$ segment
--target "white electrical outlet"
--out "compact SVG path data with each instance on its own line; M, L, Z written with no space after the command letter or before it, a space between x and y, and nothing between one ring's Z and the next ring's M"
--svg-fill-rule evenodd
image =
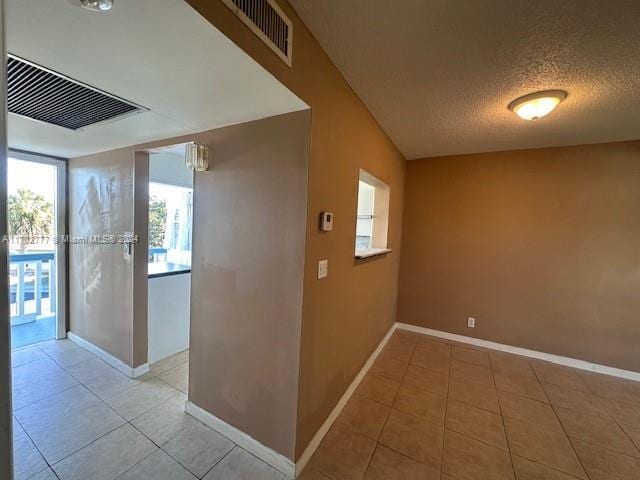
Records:
M467 324L468 328L475 328L475 324L476 320L474 317L468 317Z
M318 279L322 279L327 277L328 275L328 259L323 259L318 262Z

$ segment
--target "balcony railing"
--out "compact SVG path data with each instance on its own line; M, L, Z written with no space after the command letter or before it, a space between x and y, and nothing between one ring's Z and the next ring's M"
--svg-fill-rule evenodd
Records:
M18 325L34 321L38 319L55 316L56 308L56 269L55 254L51 252L37 253L10 254L10 289L11 325Z
M18 325L55 316L56 308L56 265L54 252L40 252L36 253L20 253L10 254L10 291L11 325ZM163 248L153 247L149 249L149 263L166 262L167 258L167 249Z
M167 260L167 249L159 247L149 247L149 263L166 262Z

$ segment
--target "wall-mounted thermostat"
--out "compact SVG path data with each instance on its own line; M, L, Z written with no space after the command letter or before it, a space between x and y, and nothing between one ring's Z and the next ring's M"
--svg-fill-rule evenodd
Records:
M321 217L320 226L321 230L327 232L332 230L333 224L333 217L334 217L332 212L323 212L321 213Z

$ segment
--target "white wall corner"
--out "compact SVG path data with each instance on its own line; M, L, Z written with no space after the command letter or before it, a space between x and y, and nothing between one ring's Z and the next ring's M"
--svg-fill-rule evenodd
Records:
M186 414L187 413L231 440L239 446L254 455L280 472L288 479L294 479L295 471L295 466L293 461L259 442L252 437L191 402L187 401L185 407Z
M67 334L67 338L76 344L92 353L104 361L108 364L121 372L131 378L137 378L149 372L150 368L148 362L135 368L128 365L119 359L88 341L69 331Z
M314 436L298 460L295 465L295 475L296 479L300 475L314 453L329 430L348 402L382 350L388 342L398 325L394 324L389 330L376 349L371 355L338 402L328 417Z

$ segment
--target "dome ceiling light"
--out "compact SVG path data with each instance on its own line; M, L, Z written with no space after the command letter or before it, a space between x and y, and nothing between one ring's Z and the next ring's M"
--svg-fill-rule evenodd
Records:
M525 95L516 99L510 103L508 108L515 113L521 118L527 120L536 120L549 114L567 97L567 92L560 90L546 90Z

